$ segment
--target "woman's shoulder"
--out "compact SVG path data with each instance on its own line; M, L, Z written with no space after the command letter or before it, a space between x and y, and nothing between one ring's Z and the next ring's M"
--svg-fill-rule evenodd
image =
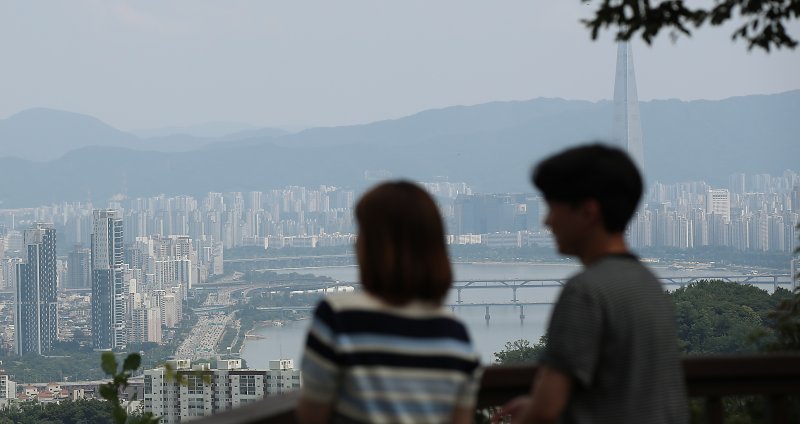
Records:
M379 309L380 305L378 304L377 300L363 292L350 292L348 293L339 293L327 295L321 302L326 303L335 311L340 311L358 309L370 310L373 309Z
M359 311L390 315L409 318L441 318L450 319L461 322L449 309L440 305L429 302L419 301L413 301L403 305L393 305L377 297L365 292L351 292L327 296L323 301L327 303L334 312Z

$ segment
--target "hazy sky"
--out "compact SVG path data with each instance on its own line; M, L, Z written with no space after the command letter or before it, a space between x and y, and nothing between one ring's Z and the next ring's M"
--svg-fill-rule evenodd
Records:
M595 100L612 98L616 49L610 35L594 43L578 21L593 9L575 0L408 0L220 1L0 0L0 119L37 105L92 115L125 130L218 121L234 121L266 126L305 126L353 124L403 116L430 108L542 97ZM703 28L692 39L681 38L674 45L664 33L651 48L635 42L634 53L640 99L715 99L748 94L780 92L800 88L800 50L773 53L747 52L745 44L730 42L731 28ZM800 37L800 24L794 23L788 28L795 38Z

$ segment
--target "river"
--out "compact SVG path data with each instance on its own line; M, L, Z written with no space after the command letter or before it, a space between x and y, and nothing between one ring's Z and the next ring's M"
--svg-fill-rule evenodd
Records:
M552 305L525 306L524 310L525 320L520 320L520 308L516 306L494 306L490 308L490 320L485 320L486 311L483 307L466 306L471 303L509 303L513 292L509 289L473 289L462 291L462 301L465 306L456 306L453 312L466 323L471 336L485 363L494 362L493 353L502 350L506 342L521 339L536 342L545 331ZM286 358L293 359L298 367L306 332L311 320L285 322L285 326L260 328L256 332L262 339L248 339L241 353L250 368L266 368L270 359ZM529 263L454 263L454 280L541 279L554 279L567 278L581 269L578 263L565 262L549 264ZM669 269L664 266L651 266L652 270L659 276L683 277L735 275L733 271L718 269ZM285 270L327 276L340 281L357 281L357 266L342 266L295 270ZM518 302L555 302L560 288L542 287L517 290ZM452 290L447 299L448 304L456 304L456 293ZM771 291L773 284L763 284L761 288Z

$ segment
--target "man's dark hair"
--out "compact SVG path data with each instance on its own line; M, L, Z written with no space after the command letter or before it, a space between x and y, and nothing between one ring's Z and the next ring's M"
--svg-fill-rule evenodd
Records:
M623 232L634 212L642 195L642 178L636 166L625 152L617 148L598 144L593 144L568 149L544 160L535 169L532 176L533 183L543 194L546 200L566 202L575 206L588 199L594 199L599 203L605 229L612 233Z
M420 186L404 181L381 183L364 195L357 204L355 211L358 227L357 252L362 286L366 291L392 304L402 305L414 300L430 301L441 305L452 283L452 273L445 243L443 224L436 203Z

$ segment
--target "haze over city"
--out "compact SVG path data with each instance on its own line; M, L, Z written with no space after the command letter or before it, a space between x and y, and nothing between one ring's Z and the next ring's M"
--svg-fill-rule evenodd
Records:
M576 1L550 2L511 1L500 4L471 0L381 2L357 1L253 2L237 1L111 2L84 0L79 1L3 2L0 6L0 39L5 65L0 77L0 118L29 108L46 107L91 115L121 130L137 130L220 122L293 129L316 126L347 125L401 117L432 108L547 97L595 101L612 97L615 44L608 33L593 42L579 20L588 16L593 8ZM770 94L800 88L800 55L795 51L747 51L745 44L730 42L733 24L717 28L705 28L671 43L668 33L661 33L651 48L638 41L634 42L640 100L663 99L717 99L750 94ZM790 21L787 30L797 36L800 25Z

